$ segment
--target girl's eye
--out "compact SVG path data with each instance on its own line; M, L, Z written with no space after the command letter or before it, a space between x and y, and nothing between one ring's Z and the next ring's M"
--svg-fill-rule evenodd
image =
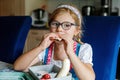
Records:
M65 26L63 27L71 27L71 24L67 23L63 25Z
M56 27L60 25L56 22L52 22L51 25L51 27Z

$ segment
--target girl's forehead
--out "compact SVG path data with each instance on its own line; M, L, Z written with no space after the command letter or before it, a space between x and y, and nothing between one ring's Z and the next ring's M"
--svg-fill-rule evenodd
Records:
M56 14L58 15L55 17L56 22L57 21L66 21L71 22L75 22L73 18L70 14L71 13L65 12L63 13Z

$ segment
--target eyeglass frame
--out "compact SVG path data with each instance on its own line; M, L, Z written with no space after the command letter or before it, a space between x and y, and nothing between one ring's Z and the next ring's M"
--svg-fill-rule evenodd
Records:
M56 22L58 26L55 26L54 24L54 28L57 28L61 26L63 28L61 29L68 30L71 28L71 26L79 26L77 24L66 21L61 23L57 21L53 20L55 21L51 21L49 25L51 27L53 26L51 26L53 22ZM70 23L70 27L70 28L66 29L65 29L63 24L65 23Z

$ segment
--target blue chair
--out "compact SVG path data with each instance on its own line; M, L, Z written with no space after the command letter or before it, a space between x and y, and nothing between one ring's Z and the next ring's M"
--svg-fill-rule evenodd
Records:
M0 41L0 61L6 62L9 63L14 63L14 62L16 59L17 58L23 53L23 50L26 38L29 30L31 26L31 21L32 23L31 17L27 16L1 16L0 19L0 38L1 36Z
M84 28L84 32L83 39L81 39L85 42L90 43L93 49L93 65L94 63L93 67L95 71L96 76L96 80L115 80L116 75L117 63L118 54L120 45L120 17L116 16L102 17L104 16L87 16L89 17L84 17L84 26L83 24Z

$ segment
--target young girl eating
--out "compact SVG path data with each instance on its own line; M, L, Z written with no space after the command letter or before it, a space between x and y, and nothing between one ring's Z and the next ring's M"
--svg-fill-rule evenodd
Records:
M40 44L36 47L28 52L27 52L22 55L15 61L14 65L14 69L17 70L25 71L26 70L31 66L39 62L39 61L43 61L43 64L54 64L60 67L62 67L62 61L67 58L69 59L71 64L70 71L72 74L72 75L75 80L95 80L95 74L92 65L93 65L92 61L92 57L93 53L92 52L92 48L90 44L81 42L82 26L81 27L82 21L82 17L78 9L77 8L70 5L60 5L54 10L50 17L49 21L50 33L45 34Z

